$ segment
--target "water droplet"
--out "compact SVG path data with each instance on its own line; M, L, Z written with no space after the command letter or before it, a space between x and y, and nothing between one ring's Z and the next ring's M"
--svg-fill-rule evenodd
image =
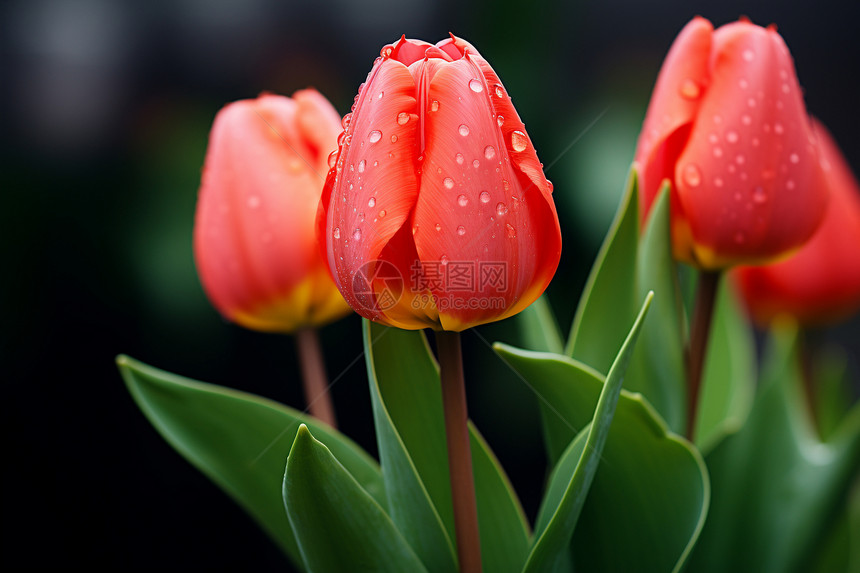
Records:
M461 124L458 129L460 135L466 137L464 136L468 136L470 131L468 126L464 124Z
M503 180L502 182L503 184L503 188L506 192L510 190L510 184L507 180Z
M463 236L466 232L466 231L465 227L461 225L462 226L458 226L457 231L458 235Z
M720 115L716 114L718 115L714 115L713 120L714 123L717 124L721 124L723 120L723 119Z
M745 61L749 62L753 61L753 60L755 56L754 52L750 49L747 49L743 51L742 56Z
M748 87L748 82L746 79L743 79L739 80L739 87L742 89L747 89Z
M500 128L501 127L504 125L505 120L504 116L500 115L498 115L497 118L497 124Z
M767 202L767 195L763 187L759 186L756 186L753 191L753 201L757 204L763 204Z
M758 147L760 145L760 141L759 138L755 137L751 140L751 142L754 147Z
M505 215L508 211L508 209L504 202L499 202L496 207L496 211L499 216Z
M386 210L382 210L378 213L378 217L381 218L383 218L387 215Z
M751 125L752 120L751 116L744 114L741 118L742 123L747 126Z
M328 165L330 169L332 169L336 166L338 154L338 150L334 150L336 151L331 152L328 157Z
M374 130L370 132L368 136L368 140L372 143L376 143L377 142L381 139L382 135L381 131L377 130Z
M353 113L347 113L342 119L342 126L343 130L347 130L351 122L352 114Z
M457 199L458 205L462 207L465 207L468 203L468 199L465 194L460 194Z
M469 80L469 87L474 93L479 93L483 91L483 84L480 80L476 79Z
M454 182L452 178L448 177L445 177L443 181L443 185L448 189L452 189L454 186Z
M391 135L390 140L393 144L394 143L398 140L397 135L393 135L395 134Z
M393 47L389 45L385 47L381 50L380 55L384 58L389 58L393 51Z
M365 220L365 216L364 212L360 212L359 211L358 216L359 221L363 222Z
M362 159L359 163L357 169L359 173L363 173L365 171L366 165L366 161Z
M713 150L713 155L718 158L722 156L723 155L723 151L722 148L718 147L715 147Z
M473 160L472 164L475 169L479 168L480 164L479 160L475 159L476 160Z
M404 125L409 122L410 118L409 114L405 112L400 112L397 117L397 123L400 125Z
M353 233L353 239L357 241L361 239L361 232L359 228L356 228Z
M480 201L485 204L489 202L491 198L489 193L486 191L482 191L480 194Z
M512 238L517 236L516 235L516 230L510 223L506 223L507 236Z
M374 167L377 167L379 165L379 161L377 160L375 160L373 164Z
M513 131L511 134L511 142L513 150L517 152L522 152L527 148L528 144L528 138L523 132L519 131Z
M682 82L680 89L680 95L686 99L693 100L699 97L700 93L700 87L693 79L687 79Z
M782 84L781 89L782 93L787 94L791 92L790 87L787 83L783 83L785 84Z
M694 164L687 164L683 171L683 179L685 183L691 187L697 187L701 182L701 172L698 166Z
M440 258L440 263L443 265L447 265L449 260L447 256L446 255L442 255Z
M788 180L786 183L786 189L791 190L793 190L795 187L795 182L792 180Z
M376 202L375 198L374 197L370 197L368 201L368 207L372 208L375 206Z
M789 158L790 162L794 164L798 164L800 160L799 155L796 153L792 153Z
M751 108L752 108L756 107L757 103L755 99L753 98L749 98L747 101L748 106Z
M380 91L377 97L378 99L382 99L384 95L384 91Z
M741 154L740 154L736 156L735 160L738 165L743 165L745 162L745 156Z
M716 133L710 133L708 137L710 143L717 143L719 140L719 138Z
M727 171L732 174L734 174L737 170L736 166L732 163L730 163L727 167Z
M738 140L738 134L734 131L729 131L726 135L726 140L730 143L736 143Z
M419 227L418 225L414 225L412 229L412 234L415 235L418 231Z
M723 179L719 177L716 177L714 180L714 185L719 188L723 186Z
M247 203L250 208L255 208L259 207L261 202L259 197L255 195L253 195L248 198Z
M455 156L455 159L458 164L462 165L464 162L464 157L461 153L457 153Z
M505 95L503 89L501 85L496 84L494 87L494 92L496 97L501 98Z
M491 145L488 145L484 150L484 154L485 158L489 160L493 158L494 157L496 152L495 148Z
M335 227L333 231L333 235L334 239L339 239L340 237L340 231L339 227Z
M430 109L433 113L434 112L438 111L440 105L438 100L434 100L432 101L431 102Z
M778 122L777 121L774 125L774 132L779 135L783 134L784 132L784 128L782 124Z
M436 223L435 225L435 229L437 232L441 231L442 227L440 223Z

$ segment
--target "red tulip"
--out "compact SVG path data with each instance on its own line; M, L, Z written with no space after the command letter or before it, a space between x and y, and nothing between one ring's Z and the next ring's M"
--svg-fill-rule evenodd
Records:
M428 328L456 331L516 314L540 296L553 276L560 258L560 230L549 184L522 122L496 73L471 44L453 36L434 45L404 38L384 48L357 96L352 115L345 116L338 154L332 155L320 217L328 263L341 293L356 311L370 319L406 329Z
M657 81L638 143L636 155L640 178L643 213L647 213L664 178L672 182L671 198L673 243L676 258L704 269L715 270L740 263L766 262L798 248L813 234L823 215L827 199L812 132L789 51L774 27L762 28L745 20L725 25L714 31L709 21L697 16L682 30L667 56Z
M784 261L761 267L743 267L737 270L736 277L749 310L757 323L765 327L779 314L791 314L804 324L811 325L833 322L850 316L860 310L860 185L825 127L815 124L827 184L830 190L831 198L822 224L807 244L796 254Z
M198 200L194 233L194 253L201 282L212 303L226 319L255 330L289 332L305 327L317 326L340 317L350 310L332 282L317 245L315 219L329 153L335 148L340 126L339 115L327 100L314 89L296 92L292 98L270 95L229 104L219 112L212 127Z

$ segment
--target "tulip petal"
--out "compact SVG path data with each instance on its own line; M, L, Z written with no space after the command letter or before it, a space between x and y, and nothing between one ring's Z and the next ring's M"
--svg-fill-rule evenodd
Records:
M745 20L721 27L714 33L710 85L705 95L689 140L675 167L677 193L691 231L696 262L707 268L718 268L741 261L752 262L770 259L797 247L813 233L823 214L826 197L821 191L821 173L812 134L792 61L786 46L774 29L764 29Z
M372 292L355 293L354 282L358 274L374 275L375 264L386 245L404 225L408 226L409 216L417 197L418 184L415 161L419 144L419 126L415 83L407 68L392 59L382 59L372 71L367 83L358 97L353 118L344 132L336 166L330 173L323 199L327 230L326 235L327 255L330 267L336 270L334 279L349 304L365 317L378 320L378 304L374 301Z
M302 307L308 302L297 288L323 266L314 246L313 212L316 208L321 183L305 159L314 155L299 135L293 120L297 111L296 103L285 97L266 95L257 99L236 102L224 108L214 122L203 173L195 225L195 258L204 288L215 306L228 318L237 320L237 313L254 314L256 308L266 308L286 297ZM291 324L282 323L278 328L271 323L270 329L291 330ZM292 255L287 265L283 259L284 252Z
M518 313L541 294L554 273L560 256L560 230L550 194L550 185L545 179L530 140L498 77L471 46L461 41L467 55L451 63L435 58L425 68L427 91L423 112L425 145L419 196L414 215L415 245L423 266L424 277L437 302L441 326L446 330L458 330Z
M690 129L701 104L701 94L707 89L709 82L708 72L713 32L713 27L709 21L697 16L684 27L673 44L666 58L655 86L637 146L636 161L639 167L641 211L644 220L658 192L663 180L674 176L674 166L687 141ZM678 211L677 201L673 193L672 212Z

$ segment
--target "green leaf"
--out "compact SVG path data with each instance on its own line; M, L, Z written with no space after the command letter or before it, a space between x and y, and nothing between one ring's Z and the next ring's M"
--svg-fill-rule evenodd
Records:
M454 546L455 537L440 382L438 367L421 332L398 330L364 320L364 339L380 456L392 519L430 571L450 571L456 569ZM519 571L528 553L529 536L528 526L518 500L497 461L475 429L470 427L473 468L475 480L483 565L487 573Z
M648 293L641 310L617 356L609 372L602 390L587 433L583 432L571 444L553 475L539 515L535 541L524 570L531 572L554 570L568 559L567 550L602 456L620 394L623 380L639 332L652 300L654 293Z
M526 348L533 350L550 352L562 354L564 346L560 331L546 294L544 294L522 312L518 314L516 319Z
M564 354L590 365L600 372L607 372L615 357L615 350L621 346L627 335L627 327L635 314L638 304L635 298L636 263L639 227L637 176L635 170L631 170L627 184L627 191L607 237L602 246L587 281L576 312Z
M672 430L679 433L684 431L686 426L686 405L687 387L684 357L685 323L678 282L677 266L673 258L670 222L670 185L667 181L651 207L647 225L639 243L636 265L636 297L639 301L650 291L654 291L654 301L635 351L625 382L625 390L642 393L662 416Z
M707 473L699 452L684 439L669 432L664 421L641 395L622 390L601 458L601 462L582 510L573 538L573 562L578 571L680 571L701 529L707 512L710 495ZM496 343L496 351L523 376L553 407L550 418L557 420L552 445L564 444L563 449L590 423L604 384L600 374L573 359L553 354L525 351ZM564 459L576 455L576 446L572 444ZM562 473L565 465L559 465L554 476Z
M819 442L805 410L794 331L774 332L762 374L761 387L744 426L715 446L707 457L713 488L715 502L691 561L692 571L754 571L764 573L800 570L800 565L806 563L835 512L845 502L850 481L860 470L860 406L855 406L828 442Z
M306 569L310 572L365 571L401 573L405 571L426 572L424 566L382 508L353 477L324 444L314 439L306 425L302 424L299 428L288 457L283 482L283 503L296 537Z
M140 408L160 434L184 457L221 488L249 513L296 564L301 564L301 558L281 500L281 487L284 459L288 453L294 429L304 422L326 441L349 471L368 492L380 501L385 500L379 466L352 441L311 417L271 400L223 387L190 380L146 365L121 354L117 359L119 369L130 392Z
M832 347L823 349L820 353L813 357L813 381L815 420L819 435L823 441L828 441L838 428L848 413L853 400L847 368L847 358L843 349Z
M749 413L754 396L756 375L755 342L748 322L730 282L724 278L719 286L704 368L702 386L696 423L695 442L705 456L722 440L740 429Z

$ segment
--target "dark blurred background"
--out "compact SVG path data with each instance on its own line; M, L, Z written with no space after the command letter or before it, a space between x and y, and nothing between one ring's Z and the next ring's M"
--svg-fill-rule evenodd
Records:
M344 114L382 46L404 35L436 42L452 32L472 42L492 64L508 88L553 182L565 240L561 268L548 293L566 331L588 270L616 207L651 89L662 60L677 32L697 13L720 25L747 14L757 24L776 23L793 53L809 109L829 126L856 172L860 166L858 2L796 2L526 2L379 0L372 1L192 0L136 2L111 0L12 0L0 7L2 134L0 166L2 250L2 366L4 422L3 561L17 566L88 565L127 569L167 568L285 570L285 560L249 518L163 441L134 405L115 368L114 357L121 352L176 373L257 393L294 405L302 404L292 339L246 331L223 322L205 299L192 262L191 237L197 187L211 121L222 104L267 90L283 94L314 85ZM545 467L534 397L480 339L517 341L510 320L464 336L471 413L510 474L531 517L537 510ZM344 373L332 390L342 430L376 454L363 360L347 368L362 350L356 316L322 330L331 376ZM857 352L858 321L821 334Z

